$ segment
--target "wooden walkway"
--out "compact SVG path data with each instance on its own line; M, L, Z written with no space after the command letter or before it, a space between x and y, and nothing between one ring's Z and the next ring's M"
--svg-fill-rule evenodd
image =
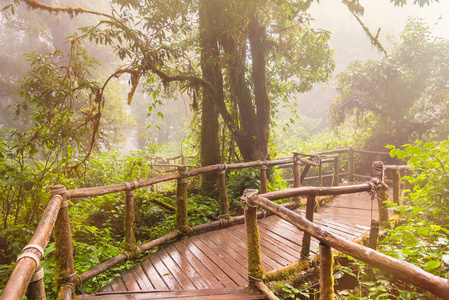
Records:
M200 296L196 299L263 299L260 295L250 294L242 289L247 283L247 257L245 228L242 224L186 238L166 246L150 256L121 276L115 279L95 295L80 295L74 299L195 299L190 297ZM321 209L319 213L314 215L314 222L335 235L350 240L359 237L369 229L371 217L377 218L377 207L371 212L371 197L366 193L337 196L329 207ZM261 238L261 248L263 267L267 271L280 268L296 261L300 258L301 245L303 233L289 223L276 216L271 216L258 221ZM318 241L312 239L311 253L316 254L318 246ZM301 215L304 211L297 210Z

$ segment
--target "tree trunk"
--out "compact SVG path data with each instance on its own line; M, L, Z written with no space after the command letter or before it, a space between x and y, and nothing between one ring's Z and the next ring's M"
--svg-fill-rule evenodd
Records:
M219 129L217 101L223 101L223 81L221 71L219 64L219 55L217 27L218 18L217 17L217 1L205 0L199 0L199 23L200 31L201 61L202 77L211 84L214 90L204 87L203 88L200 139L200 158L202 166L212 165L220 163ZM216 172L202 175L202 193L212 196L216 188L218 177Z
M255 7L250 9L249 18L249 38L252 61L253 74L252 75L254 86L255 103L257 115L256 116L256 133L253 157L256 160L265 160L268 155L268 146L270 127L270 117L271 105L266 85L266 70L265 47L264 40L266 36L266 30L259 24L258 8Z
M240 126L236 130L231 130L234 138L245 161L251 161L253 158L256 130L256 115L250 91L246 81L246 63L247 49L246 44L247 34L238 35L234 33L234 35L228 35L222 39L223 46L227 59L226 61L227 65L228 77L230 88L231 101L236 104L238 109L231 114L234 116L234 124L238 121ZM226 24L231 26L234 24Z

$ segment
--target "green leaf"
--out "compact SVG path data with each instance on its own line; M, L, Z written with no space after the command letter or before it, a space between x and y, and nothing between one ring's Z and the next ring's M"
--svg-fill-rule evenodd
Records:
M409 156L406 152L402 151L401 151L397 153L397 158L400 160L405 158Z
M404 291L400 291L400 299L406 300L410 300L411 298L411 292L406 290L402 290Z
M398 154L399 150L397 149L392 149L389 154L390 154L390 157L394 157Z
M425 269L423 270L429 271L434 269L440 266L442 264L438 261L434 260L430 261L429 261L425 263L423 267Z
M55 244L54 242L49 244L48 245L45 250L44 253L44 257L48 256L49 254L54 252L55 250Z
M414 155L418 155L427 154L423 149L417 147L411 146L407 148L406 147L405 151L410 154Z
M425 143L423 146L424 148L429 149L435 147L436 143L432 142L427 142L429 143Z

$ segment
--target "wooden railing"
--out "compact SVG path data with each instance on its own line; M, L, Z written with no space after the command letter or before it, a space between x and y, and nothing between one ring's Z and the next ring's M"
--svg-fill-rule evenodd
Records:
M2 299L22 299L26 293L29 299L40 299L45 297L42 268L39 263L43 258L44 250L49 240L52 230L54 231L56 266L55 270L56 278L56 283L62 299L71 299L75 289L79 285L127 259L134 258L144 252L178 237L195 233L200 231L211 230L243 222L245 216L230 217L228 210L229 205L226 184L226 171L248 168L260 168L261 193L267 193L267 167L284 166L292 167L294 178L293 186L300 189L301 182L307 179L306 175L311 166L318 166L320 171L323 163L333 163L333 185L338 185L340 175L356 176L349 154L349 173L339 172L339 155L325 156L330 154L352 153L356 150L345 149L333 151L310 154L301 154L297 153L292 157L269 161L263 161L229 164L221 164L203 167L188 171L185 166L178 166L178 173L108 186L68 190L63 185L58 185L51 188L51 199L47 205L40 222L29 244L23 250L2 294ZM68 212L68 203L70 199L103 195L118 192L125 192L125 243L124 251L118 255L81 274L77 274L74 265L70 222ZM134 190L155 184L173 180L177 180L176 205L176 230L154 240L137 245L134 234ZM218 181L220 205L220 220L192 227L188 226L187 211L187 196L188 178L210 172L218 172ZM291 203L285 203L282 207L289 208L298 207L301 194L292 193L289 197L293 197ZM319 171L318 179L321 183L323 178L327 175ZM335 187L336 191L346 191L347 187ZM312 198L310 198L308 206L312 205ZM263 217L261 211L258 216Z
M337 237L323 228L313 223L313 210L309 210L304 217L273 202L273 200L283 199L289 197L296 197L305 196L312 198L321 195L331 195L366 192L379 194L385 191L385 186L379 178L374 178L369 182L362 184L348 186L320 188L314 187L304 187L269 193L259 195L257 190L246 190L242 198L242 204L244 208L247 237L248 257L248 278L250 287L256 287L270 299L278 299L263 283L265 273L262 269L259 236L256 214L259 208L272 213L289 222L304 232L302 255L309 253L310 237L314 237L320 242L319 249L320 271L320 299L325 300L334 299L333 290L333 270L331 249L333 248L341 252L390 274L401 280L422 288L443 299L449 299L449 280L429 273L414 265L391 257L364 246ZM402 167L395 167L389 166L392 170L397 170ZM378 163L375 168L379 167Z

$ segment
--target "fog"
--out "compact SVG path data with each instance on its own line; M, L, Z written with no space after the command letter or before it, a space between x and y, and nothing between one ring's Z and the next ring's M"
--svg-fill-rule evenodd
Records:
M187 96L174 96L169 99L164 99L164 105L154 110L152 116L147 117L148 109L148 104L152 101L151 97L145 96L141 93L137 93L127 112L133 115L137 123L135 128L126 132L128 140L124 152L134 149L146 147L148 144L173 143L176 152L181 150L181 140L186 140L190 137L193 114L189 110L190 103ZM27 10L30 21L38 16L44 18L50 31L42 31L38 38L26 36L32 26L30 22L20 23L20 28L9 28L4 16L0 17L2 48L0 52L0 78L3 82L0 88L0 108L4 109L7 102L11 102L13 97L12 82L21 78L18 73L27 71L26 62L20 58L21 54L35 50L43 52L48 50L54 44L61 48L64 37L59 37L61 45L56 45L56 37L69 31L66 27L75 28L86 22L86 17L76 18L67 21L64 17L55 17L50 21L37 12ZM319 4L314 2L309 12L314 19L313 27L331 31L330 46L335 50L334 57L336 64L334 76L344 70L350 61L358 59L362 60L379 59L384 55L372 46L369 39L356 19L340 1L330 0L320 0ZM409 4L403 7L396 7L388 0L361 0L360 2L365 8L365 14L361 19L374 36L380 27L379 40L388 53L392 48L392 43L397 40L407 21L410 17L423 19L432 29L433 34L449 40L449 1L442 1L421 8L417 5ZM302 116L316 119L316 131L327 127L328 107L335 95L335 79L331 79L327 84L317 84L313 90L304 94L297 95L297 107L297 113ZM3 119L0 123L0 127L10 124L14 124L14 120L8 119L6 114L0 114ZM107 6L108 1L101 1L94 3L103 9ZM130 87L123 83L123 102ZM11 65L14 60L18 62L14 69L15 74L9 75ZM113 61L103 61L103 64L113 67L117 67ZM286 110L280 110L280 118L287 116ZM163 114L165 119L158 117L157 113ZM18 51L20 42L22 46L22 51ZM31 43L35 49L29 48ZM145 140L142 135L149 136ZM25 14L25 8L21 13ZM7 41L12 38L16 40Z
M330 0L322 0L318 3L314 2L309 12L315 19L313 27L331 31L330 47L335 49L334 58L336 65L334 76L344 70L350 61L357 60L371 60L381 58L384 54L372 46L369 39L356 19L340 1ZM360 2L365 8L365 13L361 19L374 36L380 27L379 40L387 53L392 50L392 42L397 41L400 34L409 18L422 18L432 29L434 35L444 38L449 39L449 1L442 1L438 3L434 3L429 6L420 7L411 3L401 7L396 7L388 0L361 0ZM298 114L320 119L322 128L327 127L326 121L328 113L328 106L336 94L333 80L325 84L317 84L311 92L298 96Z

